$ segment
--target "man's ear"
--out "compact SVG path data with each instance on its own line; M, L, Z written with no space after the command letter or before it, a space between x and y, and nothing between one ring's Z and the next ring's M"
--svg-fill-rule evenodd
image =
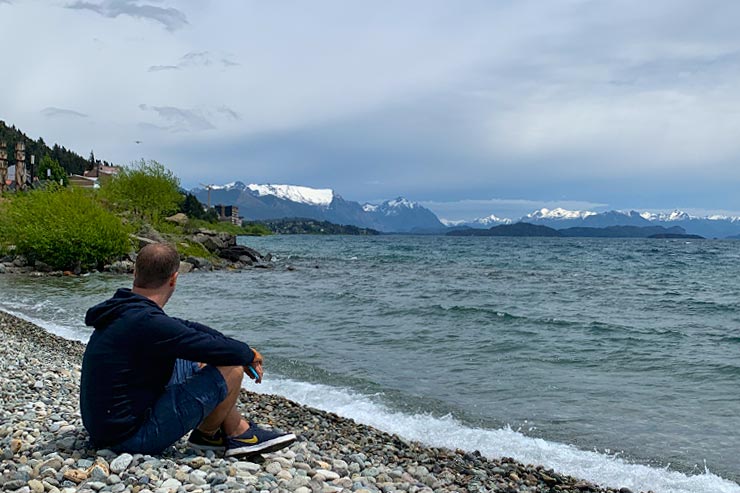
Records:
M169 285L173 288L176 284L179 273L180 272L176 272L174 273L173 273L169 280Z

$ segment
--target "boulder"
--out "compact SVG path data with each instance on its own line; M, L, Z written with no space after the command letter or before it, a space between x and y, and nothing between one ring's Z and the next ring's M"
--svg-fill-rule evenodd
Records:
M121 260L112 263L109 268L110 271L116 273L121 274L132 273L134 270L134 263L129 260Z
M185 262L192 264L195 268L203 270L211 270L213 266L211 262L205 258L189 256L185 260Z
M159 232L149 225L145 225L138 233L138 236L152 240L157 243L165 243L166 241Z
M213 236L197 235L196 240L200 242L208 251L213 253L217 253L224 248L224 244L217 236Z
M34 264L35 271L36 270L40 272L50 272L53 270L51 266L39 260L36 260Z
M231 234L222 232L218 234L218 239L223 243L225 248L227 247L231 247L236 245L236 236Z
M186 261L181 261L179 267L178 271L181 275L182 274L188 273L192 271L195 265L191 263Z
M152 239L141 236L134 235L130 235L132 239L136 241L138 244L138 249L140 249L149 244L159 243L158 242Z
M239 261L242 256L248 257L254 262L258 262L262 260L262 255L255 250L243 245L236 245L223 249L219 252L219 256L233 262Z
M27 261L26 257L22 255L17 255L14 259L12 263L14 267L23 267L27 265Z
M188 222L188 217L186 214L182 213L178 213L166 218L165 219L165 220L170 222L175 223L181 226L185 226Z

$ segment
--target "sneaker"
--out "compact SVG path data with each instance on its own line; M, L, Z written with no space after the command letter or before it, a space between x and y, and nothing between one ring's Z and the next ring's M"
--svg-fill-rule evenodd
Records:
M205 451L209 450L221 452L226 451L226 438L224 433L219 429L215 436L208 436L196 428L191 433L188 439L189 446L195 449Z
M288 446L296 440L296 436L292 433L286 433L262 428L255 424L250 422L250 428L245 432L239 436L226 438L226 448L225 457L246 456L267 453L276 451Z

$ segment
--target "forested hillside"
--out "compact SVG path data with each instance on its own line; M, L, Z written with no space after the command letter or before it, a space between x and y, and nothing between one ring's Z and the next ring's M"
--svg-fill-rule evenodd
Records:
M69 174L81 174L87 169L91 169L94 162L99 162L94 157L92 150L89 158L85 158L75 152L57 144L49 147L41 137L37 140L33 140L13 125L8 127L5 122L0 120L0 142L6 142L8 153L8 165L15 165L15 146L17 142L24 142L26 147L26 165L30 166L30 156L35 155L37 165L44 156L47 155L54 159ZM102 164L108 165L109 163L102 161ZM35 175L38 170L34 170Z

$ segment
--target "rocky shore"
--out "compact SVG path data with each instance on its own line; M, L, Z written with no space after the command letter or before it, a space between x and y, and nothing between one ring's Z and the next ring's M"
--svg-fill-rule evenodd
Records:
M126 256L108 264L98 266L100 271L118 274L129 274L133 272L137 251L149 243L169 243L175 245L182 252L198 251L197 254L181 253L180 273L197 271L228 270L239 270L247 268L273 268L272 254L263 254L249 247L237 244L237 237L233 234L205 229L199 229L188 235L170 235L162 234L152 228L147 228L131 236L131 242L135 249ZM31 261L22 255L8 254L0 257L0 274L25 274L35 276L68 276L79 275L84 272L80 266L71 266L69 270L55 270L41 260Z
M144 493L263 492L333 493L342 491L362 493L383 492L425 493L434 491L576 493L592 492L631 493L628 489L604 488L536 466L523 465L506 458L490 460L475 452L426 447L332 414L307 407L277 396L256 394L244 390L239 403L244 413L256 421L294 432L300 437L289 449L248 461L222 458L212 453L202 454L189 448L183 439L160 456L119 455L107 450L90 449L79 415L78 398L81 357L84 347L81 343L64 339L6 313L0 312L0 491L14 491L19 493L124 492Z

